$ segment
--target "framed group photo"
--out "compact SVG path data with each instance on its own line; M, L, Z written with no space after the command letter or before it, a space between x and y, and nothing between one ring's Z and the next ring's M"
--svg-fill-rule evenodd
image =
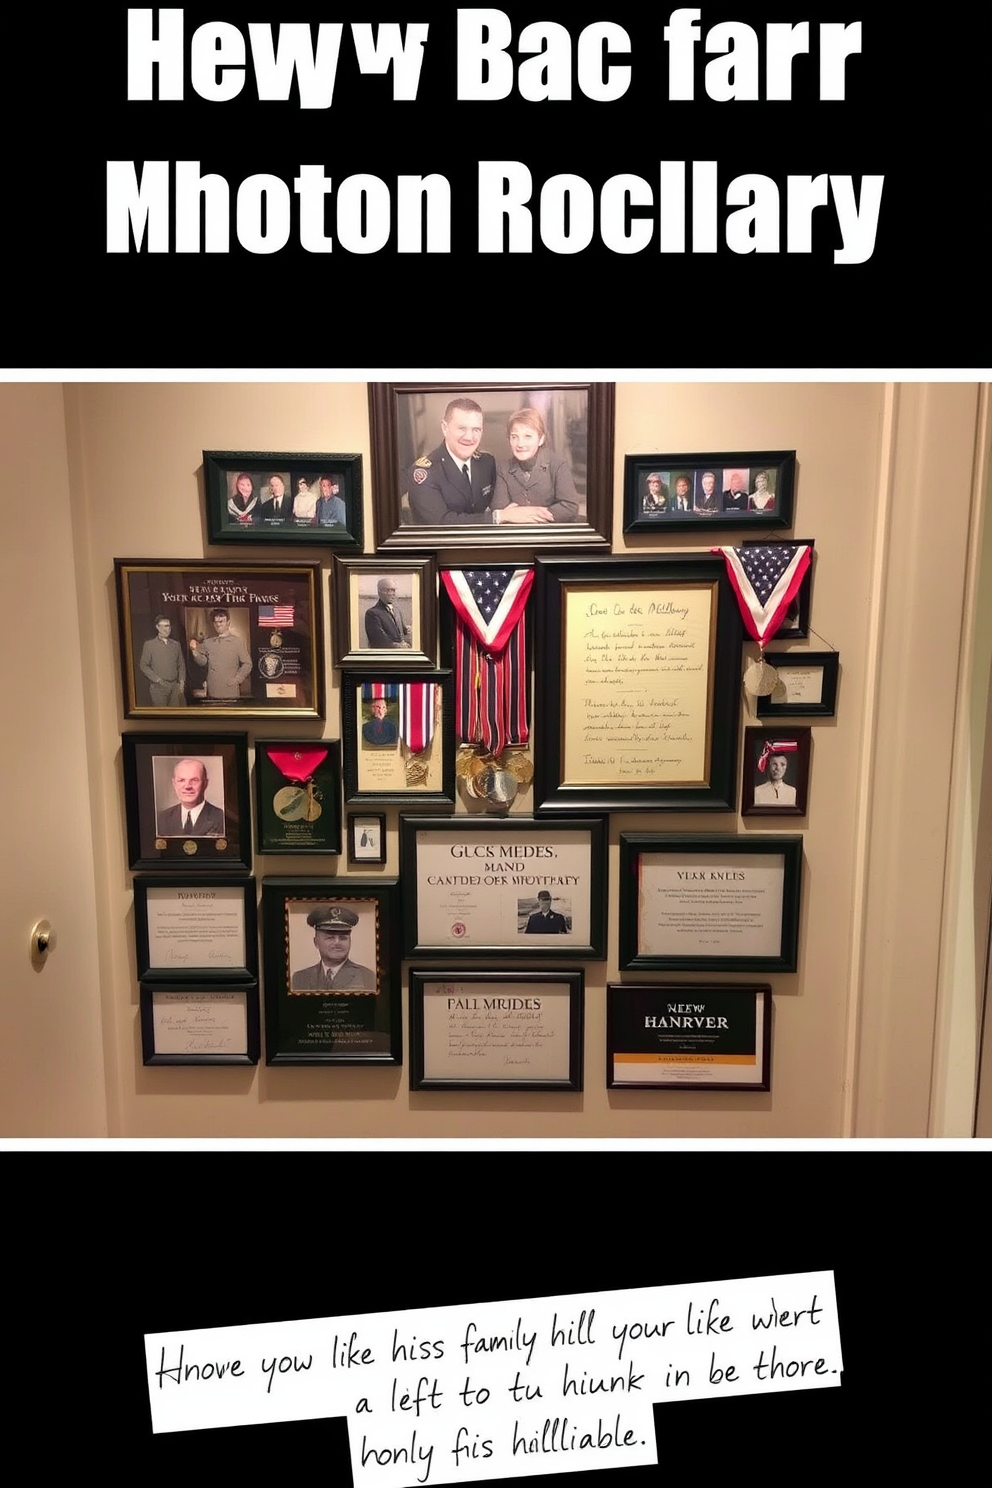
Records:
M392 803L411 807L455 803L454 688L450 669L412 673L383 668L368 672L343 671L341 686L344 751L345 801L350 804Z
M785 528L792 526L796 451L761 451L697 454L627 454L624 461L624 509L623 526L625 534L651 532L668 527L694 529L706 527Z
M769 1091L772 999L769 985L720 983L612 984L607 985L607 1087L613 1089Z
M808 807L811 743L811 728L787 726L783 727L750 727L745 730L741 816L761 815L806 816Z
M255 771L257 814L257 844L259 853L339 854L341 850L341 741L324 739L288 740L257 739L255 746Z
M611 543L614 384L571 382L563 383L373 383L369 385L376 549L399 547L530 549L551 544L608 549Z
M262 881L262 918L267 1065L372 1064L402 1063L401 997L396 878L370 882L355 878L339 880L273 877Z
M334 454L203 450L203 468L209 541L217 543L302 543L360 550L363 538L363 499L362 460L359 454Z
M200 717L221 712L237 717L323 718L323 653L319 563L287 565L193 560L152 561L116 559L115 570L120 629L124 714L126 718Z
M251 848L246 734L161 734L127 733L122 736L122 757L129 868L136 869L162 868L212 872L222 869L250 868Z
M343 559L335 556L333 583L333 646L335 666L433 667L436 661L437 605L437 580L434 560L430 557Z

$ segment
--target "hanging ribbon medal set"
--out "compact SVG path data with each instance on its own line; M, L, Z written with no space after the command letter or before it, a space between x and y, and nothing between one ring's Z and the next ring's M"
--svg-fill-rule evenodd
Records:
M432 741L440 718L441 690L434 682L390 683L367 681L362 683L362 703L369 704L378 698L398 705L400 738L405 748L405 768L407 784L411 786L423 785L429 773L429 762L424 756Z

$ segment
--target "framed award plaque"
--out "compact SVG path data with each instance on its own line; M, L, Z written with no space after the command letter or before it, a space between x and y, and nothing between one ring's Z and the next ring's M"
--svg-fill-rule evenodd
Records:
M704 983L636 985L627 983L607 985L607 1088L619 1089L769 1091L770 1069L772 997L770 985Z
M259 853L302 854L338 854L341 850L341 793L340 742L336 740L280 740L258 739L255 745L255 769L257 820L257 844Z

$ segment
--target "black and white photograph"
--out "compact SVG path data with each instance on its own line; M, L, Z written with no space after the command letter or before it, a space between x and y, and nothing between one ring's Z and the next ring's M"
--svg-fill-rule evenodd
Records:
M807 815L811 746L811 729L807 727L782 727L749 728L745 730L744 771L742 798L742 815Z

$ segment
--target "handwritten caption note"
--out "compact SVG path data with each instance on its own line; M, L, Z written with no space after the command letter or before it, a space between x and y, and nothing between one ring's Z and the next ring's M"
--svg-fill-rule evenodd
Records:
M146 1335L145 1345L153 1430L158 1433L347 1415L354 1482L362 1488L393 1488L657 1463L652 1404L702 1398L840 1385L842 1357L832 1272L812 1272L707 1283Z

